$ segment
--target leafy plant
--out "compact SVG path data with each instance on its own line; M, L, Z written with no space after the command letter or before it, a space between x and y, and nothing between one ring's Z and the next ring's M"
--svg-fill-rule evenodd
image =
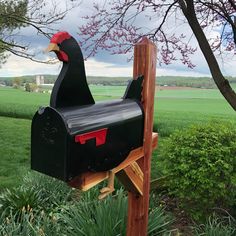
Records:
M23 235L30 235L34 236L45 235L87 235L85 236L102 235L106 236L115 235L125 235L126 230L127 212L127 197L122 189L118 190L115 195L108 197L102 201L98 200L97 196L99 192L98 187L84 193L80 193L77 197L72 200L73 190L68 193L68 187L61 183L53 179L37 174L29 174L24 179L21 187L7 190L1 194L0 201L0 235L10 235L14 236ZM148 229L149 235L164 235L169 232L169 227L172 222L171 218L165 214L163 210L153 205L153 209L150 212Z
M195 234L197 236L235 236L236 234L236 223L235 219L231 216L224 217L222 218L215 216L217 215L212 215L214 216L209 217L207 223L205 224L203 224L194 228Z
M44 212L52 214L54 212L58 212L61 210L61 206L69 205L72 200L73 189L69 187L64 183L55 179L40 174L32 173L28 173L23 180L23 184L19 187L10 189L6 189L0 196L0 215L6 216L11 215L17 216L16 220L19 220L23 213L28 212L32 212L36 213L43 210Z
M23 178L22 188L26 189L26 190L31 188L35 190L35 192L39 191L40 189L40 195L41 199L45 199L47 207L54 208L68 203L68 201L72 200L73 194L75 191L65 183L63 182L48 176L38 173L34 172L30 172Z
M67 234L72 236L84 235L88 236L99 235L109 236L112 235L125 235L126 216L127 206L127 202L122 191L118 191L115 196L110 196L103 201L99 201L96 199L90 199L90 193L85 193L86 202L82 201L83 196L76 204L72 206L65 212L60 216L64 221L66 225L66 230Z
M165 155L165 174L170 175L168 183L170 192L179 198L183 207L196 219L200 219L204 215L210 211L214 206L229 207L233 205L235 201L236 187L236 129L233 125L220 123L209 123L211 124L200 125L196 125L184 131L177 131L172 135L171 135L166 144Z
M0 218L0 235L3 236L27 236L25 235L34 236L47 236L45 235L52 236L50 235L57 236L62 235L61 230L62 225L59 224L59 220L54 216L49 216L45 215L43 211L39 214L36 214L36 215L32 212L24 212L21 217L20 220L16 221L16 216L12 214L5 218Z
M127 208L127 198L124 194L124 192L122 189L117 191L115 195L107 197L105 200L101 201L97 200L94 196L96 188L94 188L91 193L89 192L85 193L77 204L70 207L64 212L61 214L60 218L64 220L66 232L63 233L73 236L74 235L78 236L83 235L89 236L98 235L108 236L113 235L126 235ZM149 235L164 235L170 232L169 230L170 224L174 221L168 216L167 216L161 208L156 207L150 211L149 218L148 231ZM86 201L81 200L86 198Z
M33 188L25 189L21 187L17 187L19 188L10 189L12 190L6 189L0 196L0 216L2 213L2 215L7 217L8 215L12 214L18 217L22 217L21 216L24 212L28 212L37 211L43 208L44 204L46 203L45 200L40 197L40 190L36 191Z
M170 226L173 222L173 218L172 220L169 215L166 214L163 210L163 209L157 207L155 208L149 212L148 232L148 235L151 236L155 236L159 235L162 236L166 235L170 235L170 231L169 230Z

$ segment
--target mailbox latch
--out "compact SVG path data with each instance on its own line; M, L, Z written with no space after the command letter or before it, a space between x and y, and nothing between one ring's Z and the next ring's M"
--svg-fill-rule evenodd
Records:
M95 138L96 140L96 146L99 146L105 144L106 140L107 132L108 129L106 128L98 130L95 131L92 131L87 133L81 134L75 136L75 141L76 143L85 144L87 140L89 140Z

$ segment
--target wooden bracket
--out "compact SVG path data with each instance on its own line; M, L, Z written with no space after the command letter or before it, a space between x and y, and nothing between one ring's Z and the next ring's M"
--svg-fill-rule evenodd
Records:
M105 187L100 190L100 194L98 198L101 200L102 199L103 199L110 194L115 190L114 187L114 181L115 175L114 171L110 170L112 171L109 171L108 183L107 187Z
M125 189L131 192L138 194L143 195L143 173L137 162L133 162L128 166L117 173L116 175L121 183L125 186Z

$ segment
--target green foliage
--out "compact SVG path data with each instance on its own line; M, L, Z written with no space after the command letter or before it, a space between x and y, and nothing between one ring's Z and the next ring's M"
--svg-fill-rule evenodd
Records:
M21 186L16 188L8 189L1 193L0 198L0 235L23 235L21 236L30 235L62 235L61 232L64 225L60 225L58 215L61 211L72 203L73 190L64 183L58 180L40 174L32 173L28 173L25 177Z
M116 194L108 197L102 201L97 200L95 196L98 191L97 187L90 191L83 194L77 204L70 207L65 211L63 211L60 218L65 221L63 222L66 226L66 230L67 234L73 236L73 235L77 236L82 235L86 236L101 235L107 236L114 235L125 235L126 230L127 212L127 198L124 194L124 192L122 189L116 192ZM170 226L173 221L168 215L164 213L163 209L157 207L153 207L149 214L148 235L168 235L170 231Z
M36 213L42 210L47 213L55 211L62 206L63 206L72 200L72 196L73 190L69 187L63 182L47 176L40 174L32 173L28 173L25 177L21 186L20 187L12 188L11 190L7 189L0 194L0 216L2 213L5 217L11 214L20 217L23 213L28 212L32 212Z
M22 19L26 17L27 11L27 5L28 1L24 0L18 0L14 1L10 0L5 0L0 2L0 16L1 14L0 23L0 32L5 31L3 30L10 32L15 29L20 27L24 25L20 19L22 18ZM18 17L13 17L9 18L8 15L16 16Z
M23 212L21 216L18 220L16 220L16 216L11 214L7 217L3 218L4 217L0 218L0 236L7 236L5 235L14 236L48 236L62 236L61 230L61 226L58 221L59 221L57 217L53 215L46 215L43 211L39 213L41 214L36 214L33 212Z
M15 215L17 218L21 216L25 211L29 212L36 209L38 210L42 209L45 203L46 203L46 199L41 198L40 194L40 190L35 191L35 189L31 188L27 188L27 189L20 187L16 188L12 188L11 190L7 189L0 195L0 215L2 215L6 217L11 214Z
M47 176L46 175L34 172L30 172L23 178L23 182L21 186L21 187L27 190L32 188L36 193L39 189L40 191L40 198L45 200L46 202L44 209L46 211L50 211L56 207L58 207L62 206L66 204L70 201L72 200L74 191L65 183L54 178Z
M124 196L123 191L118 191L116 196L110 196L103 201L99 201L95 199L91 199L91 201L82 201L82 199L76 204L72 206L60 217L64 219L66 226L68 235L74 236L82 235L86 236L101 235L107 236L114 235L125 235L126 222L127 202Z
M221 218L215 215L209 217L206 223L199 226L194 227L194 231L196 236L235 236L236 234L236 221L232 216L222 217Z
M21 87L21 83L22 83L20 78L18 77L19 78L15 78L13 81L13 88L18 89Z
M156 207L149 212L148 235L151 236L158 236L156 235L164 236L171 235L170 232L170 226L173 222L173 219L163 211L163 209Z
M25 25L23 19L26 19L28 1L26 0L18 0L14 1L10 0L2 0L4 1L0 1L0 64L5 63L6 59L7 59L8 55L4 55L5 51L10 51L14 47L14 43L10 42L6 42L8 37L9 37L14 30L21 27Z
M26 83L25 86L25 91L27 92L31 92L30 84L28 83Z
M28 92L32 92L36 91L37 87L38 86L34 83L26 83L25 86L25 91Z
M168 183L170 192L179 198L183 207L196 219L208 213L214 206L229 207L235 203L236 187L236 129L234 125L219 123L210 123L203 125L196 125L183 131L177 131L167 140L165 147L165 173L171 176Z
M0 235L11 235L15 236L22 235L50 235L74 235L78 236L83 235L89 236L100 235L106 236L117 235L125 235L126 230L127 212L127 197L122 189L118 190L113 196L109 196L105 199L101 201L96 198L100 190L96 187L87 192L79 194L76 199L68 198L67 187L57 180L52 179L51 184L49 176L45 178L39 175L30 174L24 179L22 187L16 189L8 190L1 194L0 203ZM149 235L168 235L170 225L173 221L170 217L165 214L163 210L154 206L149 215L149 222L148 229ZM63 200L58 204L58 197ZM72 191L70 190L70 196Z

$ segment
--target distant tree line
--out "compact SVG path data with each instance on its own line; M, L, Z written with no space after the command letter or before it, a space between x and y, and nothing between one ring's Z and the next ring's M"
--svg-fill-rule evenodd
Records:
M2 84L8 86L12 86L16 83L20 85L20 86L24 86L27 83L36 83L36 80L35 75L30 76L12 77L0 77L0 84ZM53 84L56 80L57 76L55 75L44 75L44 82L47 84Z
M208 77L193 77L173 76L161 76L156 78L156 84L160 86L175 86L182 87L205 88L211 89L212 88L216 88L216 86L212 78ZM88 76L87 79L89 84L107 86L125 86L129 83L127 82L133 78L130 77L104 77L92 76ZM25 86L26 83L35 83L35 77L33 74L32 76L12 77L0 77L0 84L2 84L8 86L15 86L13 85L21 86ZM55 75L43 75L45 84L53 84L56 80L57 76ZM227 78L232 84L236 84L236 77L227 77Z
M166 85L171 86L186 87L201 88L205 88L209 89L216 88L216 85L211 77L193 77L175 76L161 76L156 78L156 84L162 86ZM226 77L232 84L236 84L236 77Z

